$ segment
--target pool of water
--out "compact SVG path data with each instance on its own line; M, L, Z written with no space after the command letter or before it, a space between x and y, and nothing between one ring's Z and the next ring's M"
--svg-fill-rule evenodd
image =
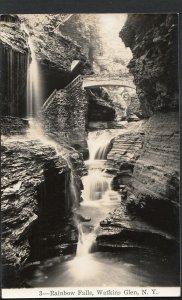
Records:
M134 249L132 250L125 250L120 253L116 252L107 252L99 253L101 252L80 256L67 256L60 258L56 258L44 261L38 266L30 268L27 273L26 285L30 287L105 287L140 286L179 286L179 271L177 265L167 257L155 252L150 251L148 250Z

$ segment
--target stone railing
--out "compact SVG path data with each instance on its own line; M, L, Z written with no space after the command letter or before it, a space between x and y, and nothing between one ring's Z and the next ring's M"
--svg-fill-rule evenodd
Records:
M42 107L42 111L48 108L52 102L57 91L57 89L55 89L48 98L45 102Z
M83 79L82 75L78 75L77 77L64 88L66 91L69 91L77 85L77 83L84 81L83 80Z

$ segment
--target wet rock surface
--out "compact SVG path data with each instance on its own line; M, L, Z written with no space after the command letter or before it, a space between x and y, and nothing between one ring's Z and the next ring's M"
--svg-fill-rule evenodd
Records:
M38 59L42 64L46 64L50 68L54 68L61 71L71 72L71 65L74 60L80 60L82 64L82 68L88 70L88 73L90 73L90 66L86 58L83 54L80 46L72 39L64 35L58 30L58 26L62 24L67 16L66 14L54 14L42 15L41 14L28 16L29 15L20 15L21 20L23 20L29 30L35 49L36 55Z
M116 209L108 215L105 219L100 222L100 227L97 228L97 239L96 237L97 245L97 251L107 251L113 249L125 249L123 248L132 249L138 248L141 249L151 249L151 248L162 251L167 254L173 251L177 252L179 245L177 239L173 236L169 234L164 231L160 230L156 227L150 225L150 222L145 222L140 218L136 215L129 214L127 210L124 202L123 201L120 208Z
M30 140L25 136L17 136L5 137L3 138L1 150L2 160L2 181L1 185L2 189L2 224L3 228L2 239L3 270L4 274L3 281L3 285L10 287L14 280L18 281L20 268L28 261L33 261L62 254L65 252L74 252L76 248L77 236L77 231L72 218L72 212L73 200L70 194L70 169L67 162L62 156L57 154L54 147L50 145L46 145L37 140ZM80 191L80 182L77 176L75 183ZM17 125L24 124L24 120L18 119ZM75 158L72 152L71 159L73 162ZM6 120L7 125L11 124L12 117L9 122ZM78 200L80 196L78 193Z

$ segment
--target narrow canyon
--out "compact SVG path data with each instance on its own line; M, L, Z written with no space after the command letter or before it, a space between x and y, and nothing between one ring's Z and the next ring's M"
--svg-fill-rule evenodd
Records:
M0 55L2 68L1 109L1 158L2 238L3 288L64 287L170 286L177 287L180 281L179 246L179 91L178 74L178 14L66 14L10 15L2 14L0 18L1 35L0 40Z

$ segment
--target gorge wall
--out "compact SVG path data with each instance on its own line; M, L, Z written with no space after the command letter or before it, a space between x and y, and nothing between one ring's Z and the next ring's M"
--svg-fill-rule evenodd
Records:
M28 42L28 38L30 37L35 53L40 74L40 80L39 84L42 88L42 93L40 101L43 103L53 91L55 89L63 88L79 74L91 74L92 72L91 66L87 57L82 52L81 46L73 40L64 36L59 31L55 30L62 20L60 15L1 15L0 18L1 31L0 46L0 56L2 68L2 82L1 95L3 99L2 111L2 115L7 115L25 117L26 115L27 81L27 68L31 61L31 53ZM78 66L72 70L71 69L72 61L79 61Z
M150 116L157 111L176 111L179 105L178 82L178 18L177 14L163 15L158 14L154 15L144 15L134 14L129 16L123 28L120 33L120 36L125 43L126 47L130 47L133 57L128 65L128 67L134 77L134 81L143 112L146 116Z
M2 186L2 221L3 231L2 236L3 272L5 285L11 286L14 280L18 280L18 274L21 267L25 264L32 254L33 249L36 259L40 259L40 253L49 256L50 236L60 232L64 225L65 217L69 215L71 211L71 203L68 202L70 174L70 170L65 160L60 156L58 156L54 148L49 145L44 145L38 140L30 140L27 136L26 131L29 124L17 118L8 118L6 117L1 119L1 125L3 129L3 133L1 150L2 160ZM44 251L42 251L40 242L46 238L44 245ZM37 244L33 247L29 247L34 241L36 239ZM52 246L52 251L56 251L56 247ZM13 124L13 131L10 125ZM42 230L45 226L47 230ZM36 231L32 237L33 231ZM60 235L60 241L62 240Z
M112 98L114 93L112 88L82 88L83 75L92 73L92 66L94 62L94 52L97 56L98 72L109 73L110 68L105 69L107 57L102 61L103 50L98 43L93 47L96 38L89 23L81 31L85 19L78 15L71 18L60 15L1 16L0 23L2 30L0 45L3 76L2 96L3 100L2 115L7 117L2 117L2 168L2 220L3 228L2 243L4 278L5 285L10 288L13 281L19 276L19 272L26 263L68 253L75 252L79 234L73 219L73 210L81 200L81 192L83 188L80 177L87 172L83 164L83 158L88 159L87 138L87 131L102 128L104 122L113 124L116 116L116 107ZM123 132L114 138L109 145L108 164L107 171L114 175L113 188L120 191L122 200L121 206L102 221L97 233L98 247L108 244L111 248L118 244L131 247L153 246L157 248L158 244L166 250L171 246L175 248L178 236L179 192L179 135L177 53L177 15L137 15L133 14L128 16L126 23L120 34L127 47L131 49L133 56L128 66L133 75L137 90L137 95L132 95L130 104L127 98L118 109L118 120L126 119L132 123L123 125ZM14 116L26 117L27 66L31 59L27 33L21 28L21 20L25 23L35 48L41 75L41 84L44 88L43 100L47 99L42 108L43 126L45 135L41 141L38 130L35 134L37 138L30 136L29 121ZM121 60L117 60L117 73L120 68ZM76 203L73 195L73 185L76 190ZM122 93L129 92L123 88ZM77 67L72 68L74 61ZM116 102L120 102L120 94ZM144 118L140 121L136 116ZM113 64L111 70L114 73Z
M115 175L113 182L113 188L119 190L121 194L121 206L112 212L101 222L97 232L97 241L99 249L111 249L121 247L133 248L138 247L150 247L159 248L166 253L170 250L173 256L179 257L179 143L179 121L178 66L178 42L177 15L143 15L131 14L128 18L120 33L125 45L132 50L133 57L128 66L133 75L139 100L142 117L145 117L138 129L134 127L127 130L112 140L112 148L107 156L110 166L109 170Z
M128 208L135 210L137 213L150 222L177 235L179 224L178 218L179 210L179 118L178 108L179 104L178 83L178 61L177 26L178 24L177 15L137 15L133 14L128 17L125 25L121 31L120 35L126 46L132 49L133 57L128 66L133 75L142 109L145 116L150 116L149 121L145 123L144 131L145 135L142 151L134 167L132 180L128 189L128 199L127 197Z
M20 19L16 16L12 15L1 15L0 18L1 35L0 40L0 51L1 73L1 90L0 94L2 101L1 111L1 115L22 116L26 116L26 93L27 83L26 85L27 77L28 55L29 52L27 44L27 37L25 33L21 29Z
M71 64L74 59L80 59L79 69L75 72L90 72L91 68L86 58L81 52L81 48L72 41L54 32L46 32L46 27L44 23L35 25L36 16L30 26L23 16L7 15L1 15L0 20L1 29L0 50L0 57L2 64L2 87L1 92L2 100L2 115L6 116L1 119L2 136L2 185L2 214L3 234L2 238L3 270L3 285L10 288L14 281L18 284L20 269L28 262L59 255L66 251L75 252L77 240L77 230L73 221L72 207L74 202L71 192L72 181L74 178L75 192L79 203L82 184L80 178L83 166L81 156L67 144L67 140L62 139L61 144L57 145L58 154L54 145L44 142L46 137L41 141L39 130L34 133L34 137L29 136L29 122L16 116L27 117L27 75L28 65L31 60L31 54L28 42L28 35L22 23L26 24L30 36L33 41L40 69L42 83L45 88L45 97L54 88L64 86L78 73L71 72ZM61 122L68 125L72 123L67 112L64 121L60 118L60 124L59 131L63 130ZM79 131L86 118L73 125ZM65 106L64 113L71 106L67 98L64 97ZM74 174L71 175L71 168L75 169ZM53 25L57 26L52 17ZM77 106L75 112L80 112Z

